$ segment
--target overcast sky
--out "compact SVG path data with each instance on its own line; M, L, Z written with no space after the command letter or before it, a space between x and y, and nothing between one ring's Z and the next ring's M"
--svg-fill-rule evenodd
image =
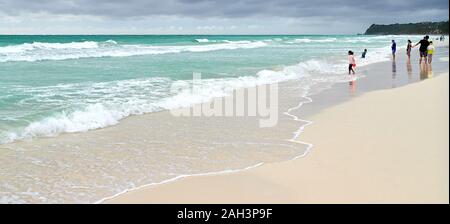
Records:
M0 34L349 34L362 33L371 23L395 23L448 20L448 0L313 0L94 0L0 0Z

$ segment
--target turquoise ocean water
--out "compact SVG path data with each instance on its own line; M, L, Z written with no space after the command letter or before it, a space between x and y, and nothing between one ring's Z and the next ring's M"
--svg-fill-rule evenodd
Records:
M121 136L91 132L87 134L58 136L65 133L85 132L119 124L126 117L187 106L230 94L234 89L297 79L296 86L301 85L292 95L310 96L322 90L321 84L328 86L351 79L347 74L347 53L349 49L356 53L358 67L365 65L390 60L390 45L392 38L397 41L399 55L403 54L408 38L417 43L422 36L359 36L355 35L241 36L116 36L0 36L0 165L0 203L93 203L137 187L176 179L181 176L239 169L268 161L289 159L301 152L301 147L292 147L276 133L267 134L276 139L253 139L251 134L241 139L234 137L248 130L220 130L219 137L208 139L211 130L195 132L198 139L185 139L180 128L171 120L164 123L174 134L164 132L168 139L159 138L157 127L148 127L148 133L141 133L137 137L125 130ZM172 84L192 85L192 73L202 73L202 90L194 93L188 88L170 92ZM368 49L367 58L361 60L360 56L363 49ZM227 139L218 140L228 133ZM397 69L393 63L392 74ZM247 147L250 143L259 147ZM446 69L449 64L441 63ZM393 82L389 76L386 82ZM356 77L364 77L360 72Z
M225 95L230 89L298 78L312 75L329 80L346 73L347 51L351 49L359 56L364 48L369 49L367 59L358 61L359 65L388 60L391 39L396 39L399 47L406 45L406 39L420 40L420 36L228 36L113 36L0 36L0 144L42 136L53 136L66 132L75 132L91 130L117 124L122 119L130 115L147 113L189 105L212 97ZM203 79L209 80L209 90L198 96L170 93L169 88L174 81L191 81L193 72L201 73Z

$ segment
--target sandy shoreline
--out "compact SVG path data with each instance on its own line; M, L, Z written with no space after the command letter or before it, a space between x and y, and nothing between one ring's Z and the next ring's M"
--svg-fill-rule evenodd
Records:
M306 142L314 142L315 146L312 152L305 158L284 162L268 164L252 169L230 174L191 177L183 178L178 181L151 187L146 187L117 196L105 203L448 203L449 192L448 151L448 102L449 90L447 73L438 77L391 90L382 90L368 93L344 103L334 106L308 118L314 122L299 139Z

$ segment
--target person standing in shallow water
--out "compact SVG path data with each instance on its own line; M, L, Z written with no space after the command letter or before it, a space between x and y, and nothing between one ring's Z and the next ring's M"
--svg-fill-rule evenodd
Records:
M421 65L422 61L423 59L426 65L427 62L427 56L428 56L427 52L429 44L429 40L428 42L429 37L428 35L423 38L423 39L413 46L414 47L415 47L420 44L419 53L420 51L420 58L419 62Z
M428 62L428 64L431 64L432 63L432 59L435 49L434 45L433 47L433 42L431 41L430 40L429 45L427 48Z
M349 76L351 73L355 74L355 70L354 69L356 66L356 60L354 56L354 52L350 51L348 51L348 56L349 66L348 68L349 72Z
M412 45L412 44L411 40L408 40L406 51L406 53L408 57L408 62L410 60Z
M395 60L396 48L396 44L395 40L392 40L392 44L391 47L393 59Z
M363 49L365 50L362 52L362 54L361 58L365 58L367 53L367 49Z

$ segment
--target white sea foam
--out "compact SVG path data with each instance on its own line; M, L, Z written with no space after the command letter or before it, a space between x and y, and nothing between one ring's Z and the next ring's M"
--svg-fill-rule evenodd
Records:
M26 136L50 136L65 132L67 133L85 131L95 129L117 124L118 120L126 116L125 111L120 111L108 110L101 104L88 105L84 110L82 110L73 112L68 114L63 112L55 117L47 118L39 122L34 122L26 127L23 134Z
M206 43L211 41L207 39L206 39L195 39L195 41L201 43Z
M15 53L23 53L31 51L46 50L77 49L87 49L98 48L99 46L97 42L89 41L84 41L86 42L82 42L60 43L44 43L40 42L26 43L19 45L8 46L4 47L0 47L0 55L3 54L8 55L6 54Z
M135 45L120 45L116 42L112 40L100 43L91 41L66 43L46 43L36 42L10 46L0 47L0 62L19 61L23 61L30 62L46 60L61 60L85 58L112 57L122 57L142 55L153 55L173 53L192 52L205 52L223 50L249 49L263 47L268 45L261 41L225 41L222 43L218 43L203 45L166 46L147 45L143 44Z
M115 44L119 44L115 41L113 40L108 40L106 41L105 42L105 43L117 45Z
M338 41L336 40L338 39L334 38L318 39L300 38L302 39L295 39L291 41L287 41L287 43L293 44L298 43L329 43Z

